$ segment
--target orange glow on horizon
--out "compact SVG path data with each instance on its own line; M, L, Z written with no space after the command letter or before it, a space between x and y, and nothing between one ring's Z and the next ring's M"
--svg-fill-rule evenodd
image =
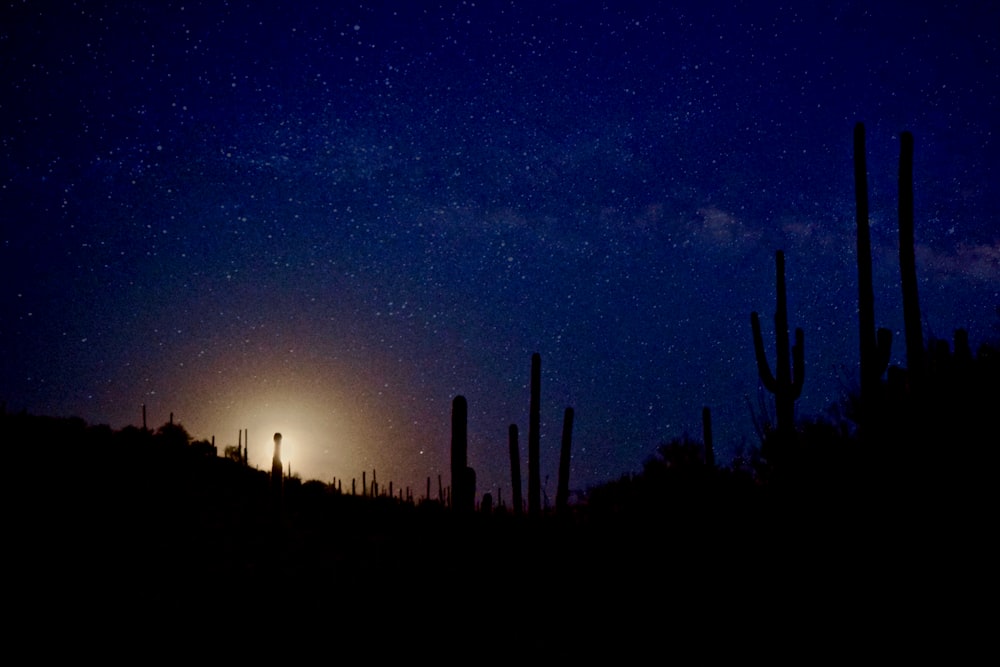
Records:
M407 488L417 497L424 496L428 476L436 493L438 476L443 474L443 484L449 484L450 398L417 400L398 375L375 358L356 362L294 359L268 363L241 357L213 359L192 387L190 375L180 374L168 383L175 418L197 439L214 437L219 457L228 446L247 445L249 466L268 472L271 468L275 433L282 433L281 458L283 469L304 481L317 480L329 484L335 477L349 493L352 478L360 489L363 472L370 482L374 470L383 489L393 481L396 493ZM151 425L158 422L161 406L152 406Z

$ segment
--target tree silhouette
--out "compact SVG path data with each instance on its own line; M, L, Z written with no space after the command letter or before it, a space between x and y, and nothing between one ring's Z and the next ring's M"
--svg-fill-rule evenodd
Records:
M239 447L232 445L227 445L223 451L223 458L233 461L237 463L242 463L242 453Z
M160 426L156 431L155 436L156 440L169 447L178 448L182 448L187 446L192 442L192 438L185 428L179 423L170 421Z

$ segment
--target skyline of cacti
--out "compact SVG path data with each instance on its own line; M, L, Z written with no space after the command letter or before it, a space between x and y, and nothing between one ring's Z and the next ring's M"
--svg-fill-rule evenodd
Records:
M271 4L161 7L152 19L143 3L89 3L77 13L66 3L6 3L0 9L5 76L0 78L0 212L0 285L0 399L11 411L80 416L118 429L138 423L145 403L149 429L175 418L225 452L249 428L248 468L270 469L272 433L283 433L282 452L302 478L353 480L377 470L380 488L436 494L437 474L450 487L449 437L451 400L460 393L469 400L469 459L480 491L511 503L508 426L519 425L524 501L528 495L528 363L533 352L542 354L539 490L554 503L564 407L575 407L571 485L579 488L641 465L660 440L701 432L700 410L710 404L716 457L721 465L758 440L746 406L759 386L747 314L758 309L769 359L773 367L774 252L785 251L790 325L804 329L806 377L796 408L799 415L819 415L855 385L859 330L851 129L865 122L874 315L869 336L893 332L888 367L915 366L908 361L897 242L897 178L901 132L913 131L914 252L924 347L965 327L973 350L999 335L1000 256L997 127L1000 84L992 3L891 5L811 4L789 13L747 2L721 13L709 3L539 6L478 3L421 7L360 2L281 9Z
M862 429L878 420L880 430L868 435L871 440L887 438L885 417L892 401L922 398L932 387L922 388L925 377L940 381L940 369L925 365L927 359L963 358L974 360L965 329L955 330L954 351L939 340L930 340L931 350L925 349L920 315L914 247L913 156L914 139L910 132L900 134L898 185L898 258L906 338L906 360L911 366L890 369L905 374L905 381L882 380L889 367L891 332L881 328L872 336L874 313L867 163L864 125L858 122L853 131L858 309L860 346L856 421ZM804 331L796 326L792 345L789 341L788 301L784 250L775 251L775 309L773 320L776 356L772 372L757 310L750 313L753 349L759 382L773 396L776 421L761 433L761 454L770 465L782 467L799 445L797 434L801 420L794 405L801 395L805 378ZM493 504L493 489L488 488L477 495L474 469L468 463L468 402L460 393L452 399L450 460L451 484L445 492L439 479L439 502L461 513L472 513L481 499L491 511ZM524 508L531 517L543 513L542 494L546 496L545 510L549 510L548 495L541 487L541 354L531 354L528 423L528 497ZM568 504L571 448L574 408L564 409L555 506L557 513L565 513ZM521 513L519 430L515 422L508 426L507 448L513 513ZM281 458L281 434L275 432L271 473L272 496L280 500L286 475ZM716 465L710 407L702 407L704 462L711 470ZM387 492L376 483L376 469L372 469L371 486L366 481L367 470L362 472L361 496L396 498L391 480ZM224 452L246 467L250 431L240 428L235 453ZM161 429L186 434L182 427L174 424L174 413L170 411L168 422ZM409 486L398 488L399 500L414 501ZM147 431L147 405L141 404L142 430ZM499 508L503 509L503 486L496 487ZM430 476L424 501L430 501ZM214 434L209 449L217 452ZM356 494L356 480L352 480L352 495ZM840 397L845 404L852 399L847 395ZM286 477L291 478L290 462Z
M10 557L16 620L55 628L81 615L160 628L160 617L238 606L238 623L252 607L367 625L385 637L404 625L487 625L492 603L581 628L585 638L629 647L662 640L650 623L679 617L731 643L770 638L785 616L826 633L807 645L910 657L890 625L954 656L986 654L981 612L956 602L991 581L996 423L1000 381L1000 3L994 2L411 2L21 2L0 3L0 434L12 472ZM843 608L849 629L814 621ZM553 632L531 619L524 639Z

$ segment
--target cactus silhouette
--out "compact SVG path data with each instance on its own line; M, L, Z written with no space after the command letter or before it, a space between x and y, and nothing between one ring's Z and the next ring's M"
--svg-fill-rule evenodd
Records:
M509 451L511 470L512 491L513 497L512 501L514 515L522 515L523 506L520 465L519 442L518 443L519 436L517 424L509 424Z
M274 433L274 448L272 460L271 479L272 490L276 499L280 497L282 489L283 477L283 467L281 459L281 447L282 437L281 433Z
M794 346L789 349L789 328L787 314L787 302L785 282L785 265L783 252L779 250L776 254L776 279L777 301L774 319L777 357L775 371L771 372L766 356L757 311L750 313L755 353L759 376L764 387L774 395L776 411L776 443L765 443L765 448L771 450L765 455L770 458L779 457L785 452L774 452L774 445L778 443L778 449L786 449L794 436L794 404L801 394L804 378L804 335L801 328L796 328Z
M709 407L705 406L702 411L703 433L705 464L710 468L715 468L715 461L711 417L711 412Z
M538 516L541 512L540 448L540 368L541 362L539 353L533 353L531 363L529 420L528 447L528 511L530 516Z
M566 407L564 414L564 418L561 445L556 500L556 512L563 515L568 508L570 463L572 434L574 411L572 407Z
M899 261L900 265L908 377L911 383L918 385L923 376L924 364L924 345L922 332L915 261L914 240L913 163L914 143L912 133L903 132L900 139L900 149L898 189Z
M459 510L467 513L475 511L475 501L477 484L475 470L470 466L466 466L463 473L461 492L465 497L459 501Z
M475 479L474 474L467 464L467 429L468 407L466 397L459 395L453 399L452 416L451 461L452 491L452 507L459 512L470 512L474 509Z
M888 366L892 340L892 332L885 328L875 329L874 294L872 283L872 263L869 221L869 209L864 124L857 123L854 130L854 166L856 210L858 290L861 404L863 410L869 409L876 395L880 379Z

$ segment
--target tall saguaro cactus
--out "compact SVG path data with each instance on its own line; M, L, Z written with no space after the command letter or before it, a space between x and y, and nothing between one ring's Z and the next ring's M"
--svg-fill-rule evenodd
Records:
M453 399L452 412L451 467L452 491L452 507L459 512L471 512L474 508L474 486L468 489L470 482L475 485L470 478L467 462L468 431L467 427L468 409L466 397L459 395Z
M569 481L572 435L574 412L572 406L565 409L561 444L556 501L556 509L558 514L565 514L568 508L569 488Z
M540 446L540 388L541 362L539 353L533 353L531 363L529 420L528 447L528 511L530 516L538 516L541 512Z
M764 349L759 317L756 311L751 313L751 321L755 354L759 376L765 388L775 396L777 425L776 436L782 447L786 446L794 435L794 403L800 396L804 380L804 335L801 328L795 328L795 345L789 348L789 329L787 313L787 302L785 282L785 265L783 252L779 250L776 254L776 282L777 300L774 318L777 357L774 374L770 370ZM775 455L772 449L771 456Z
M907 372L912 383L919 384L922 375L924 347L922 332L915 261L914 238L913 161L914 141L911 133L903 132L900 139L900 147L898 191L899 259L900 264L907 365Z
M511 470L512 493L514 498L512 499L514 515L521 515L523 510L523 505L521 479L519 445L519 434L517 424L509 424L509 451Z
M702 411L703 433L705 463L708 468L715 468L715 461L712 426L710 407L704 406Z
M282 437L281 433L275 433L273 438L274 442L274 447L272 460L271 479L272 490L276 499L280 498L283 482L283 465L281 459L281 447Z
M887 328L875 328L874 293L872 282L872 262L869 220L869 207L864 124L857 123L854 130L854 166L856 209L858 290L861 402L863 411L873 402L881 376L888 366L893 333Z

